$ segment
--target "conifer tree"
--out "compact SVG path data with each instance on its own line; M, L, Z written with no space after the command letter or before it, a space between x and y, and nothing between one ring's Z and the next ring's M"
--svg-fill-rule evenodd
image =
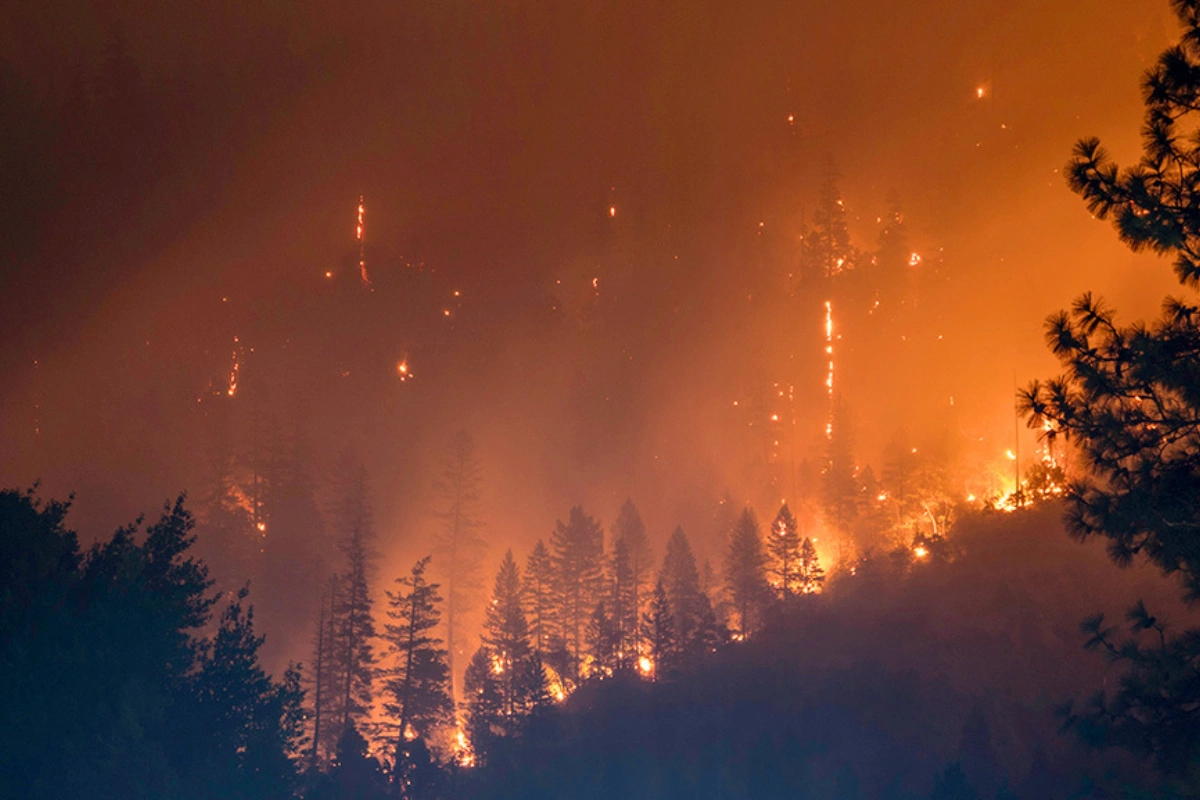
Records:
M389 603L388 616L391 621L384 627L394 665L387 671L384 689L389 698L383 707L395 725L394 734L397 774L408 748L408 742L416 738L427 739L433 730L451 720L454 704L449 694L449 674L441 641L433 633L440 623L438 585L428 582L425 574L431 557L427 556L413 565L410 575L395 579L399 590L387 592Z
M849 414L844 399L839 395L834 399L830 420L830 434L828 439L823 484L825 518L830 526L841 534L849 532L857 516L859 496L859 489L855 476L855 466L853 454L853 436L850 426Z
M504 702L495 668L495 656L487 645L483 644L474 653L465 671L464 684L466 733L479 764L484 766L496 740L501 734L501 720Z
M819 592L823 586L825 578L824 571L820 565L819 558L811 538L805 537L802 544L798 561L797 579L799 592L803 594L810 594Z
M774 585L784 601L789 600L799 589L800 552L802 543L797 522L785 502L781 507L772 524L767 541L767 548L770 558L769 574L774 578Z
M291 760L304 728L299 670L292 664L282 684L274 684L258 663L258 653L265 638L254 631L254 607L244 605L250 589L244 586L222 614L216 632L203 651L191 683L196 712L191 718L190 735L200 767L205 771L204 781L215 790L243 796L278 797L294 783L295 773Z
M524 581L524 596L527 606L526 615L534 652L543 655L552 649L551 642L557 633L553 615L553 591L554 583L553 566L550 553L543 540L539 539L527 560Z
M670 604L673 629L677 652L690 663L694 663L702 654L711 651L719 639L718 625L710 599L702 590L694 556L688 540L681 527L677 527L668 541L660 578Z
M555 576L554 597L555 615L560 622L566 658L565 669L568 677L575 682L579 680L582 657L586 649L587 623L602 593L603 532L599 524L578 505L571 509L568 523L558 521L550 543Z
M826 284L840 274L854 267L856 255L851 245L846 209L839 190L836 171L829 169L822 181L810 228L802 238L799 277L802 282Z
M617 635L615 631L615 623L604 601L600 600L590 617L586 634L590 663L587 671L589 676L600 678L613 674L617 668Z
M694 556L687 538L681 527L677 526L668 540L660 577L670 603L676 638L681 650L688 650L699 630L700 624L700 580Z
M516 720L528 711L530 700L524 692L529 659L532 653L529 640L529 631L522 603L521 576L510 549L506 554L495 580L492 598L487 607L484 625L483 642L490 650L501 700L501 709L505 719Z
M462 652L468 612L482 594L480 572L483 560L484 541L479 533L483 525L479 507L481 496L482 470L473 439L465 431L459 431L451 441L444 461L442 475L435 487L441 504L438 516L441 524L434 541L434 550L446 588L446 641L451 680L451 697L457 697L456 656Z
M756 518L752 509L748 507L743 510L734 528L727 548L725 566L726 585L738 619L738 633L745 639L758 626L763 606L769 596L769 588L766 575L767 559Z
M625 539L618 539L615 544L608 566L606 601L609 620L609 635L611 639L611 669L629 669L636 660L641 644L638 639L640 625L634 576Z
M631 639L635 647L639 647L642 640L641 624L642 616L646 609L651 591L652 573L653 567L649 541L644 524L636 507L628 497L623 504L612 527L614 550L619 546L624 550L628 565L632 608L627 609L633 624Z
M376 636L369 581L377 556L373 548L374 535L365 468L347 454L340 460L335 480L338 493L330 509L338 546L345 564L340 583L339 603L336 612L338 628L333 651L337 660L337 671L341 682L339 704L341 729L364 718L372 704L372 684L376 661L373 645Z
M336 610L338 606L339 581L337 575L332 575L321 595L316 630L313 640L313 668L309 673L312 690L312 721L311 746L309 768L315 769L332 754L336 741L336 735L330 735L328 725L333 707L332 686L341 684L336 681L333 653L337 630Z
M1046 339L1065 371L1053 381L1032 384L1021 396L1031 427L1069 438L1080 450L1086 473L1068 489L1067 527L1076 538L1104 537L1113 560L1124 566L1143 556L1168 575L1178 575L1188 601L1200 600L1200 391L1200 307L1193 296L1165 298L1160 319L1119 326L1113 309L1089 293L1046 321ZM1096 218L1112 220L1121 240L1134 251L1147 250L1172 258L1177 280L1192 293L1200 284L1200 145L1196 115L1200 102L1200 1L1171 0L1184 32L1179 42L1167 48L1144 77L1143 157L1122 171L1095 137L1079 141L1067 170L1071 189L1080 195ZM1200 728L1194 724L1200 657L1200 631L1192 629L1169 635L1162 621L1139 604L1128 612L1130 639L1119 642L1100 614L1084 622L1089 645L1126 665L1118 690L1100 695L1083 711L1072 710L1068 721L1093 741L1122 746L1154 759L1159 769L1172 778L1191 777L1185 793L1194 794L1200 749Z
M652 596L650 607L644 621L654 679L658 681L671 676L676 672L678 664L678 647L670 603L662 581L656 583Z

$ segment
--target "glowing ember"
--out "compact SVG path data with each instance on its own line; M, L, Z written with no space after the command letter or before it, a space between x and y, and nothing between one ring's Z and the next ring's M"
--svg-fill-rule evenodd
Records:
M357 211L357 217L356 238L359 248L358 262L360 271L360 277L364 286L373 289L366 267L365 256L365 201L364 197L360 195Z
M638 660L638 669L644 674L650 674L653 670L654 665L652 660L646 656L641 656Z
M240 352L239 339L236 335L233 340L235 345L232 354L232 364L229 379L227 394L231 397L235 396L238 388L238 384L240 369Z
M608 209L608 214L610 218L615 218L617 211L615 205L611 205Z
M908 263L910 267L915 267L921 264L922 258L919 253L913 252L910 256Z
M922 559L929 555L929 550L924 546L919 544L913 547L913 553L917 558Z

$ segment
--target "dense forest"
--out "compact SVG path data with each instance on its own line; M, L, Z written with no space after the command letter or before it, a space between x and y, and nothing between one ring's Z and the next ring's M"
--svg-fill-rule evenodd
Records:
M1066 170L1069 188L1132 249L1171 258L1181 290L1153 321L1122 324L1110 304L1089 293L1046 321L1045 336L1061 374L1017 391L1017 415L1040 439L1034 458L1010 451L1014 476L1006 490L976 493L958 442L920 449L897 435L875 469L857 456L847 389L912 380L913 364L872 358L885 342L935 327L918 300L947 289L937 272L921 272L898 206L871 247L854 247L835 172L827 169L780 306L806 322L824 320L821 357L787 367L805 395L766 382L748 394L759 421L744 497L728 492L704 513L708 530L648 524L642 514L656 487L619 501L611 520L567 493L524 551L489 537L481 446L464 430L445 441L436 475L421 483L433 521L412 563L399 571L381 552L375 509L387 490L350 445L328 464L313 451L309 430L255 408L250 449L237 447L215 411L195 488L114 531L74 530L71 498L46 497L40 487L0 489L0 797L299 799L692 798L950 800L1200 797L1200 519L1200 190L1200 139L1186 125L1200 108L1200 0L1172 0L1184 34L1144 76L1143 157L1121 169L1096 138L1079 141ZM122 139L72 143L84 164L93 148L111 148L107 170L140 163L134 188L158 166ZM194 403L237 394L244 347L235 336L232 369ZM55 189L73 195L102 179L65 165ZM106 58L113 87L137 85L119 48ZM370 291L360 200L356 291ZM204 148L181 129L161 147ZM798 445L796 417L821 423ZM406 358L391 378L414 380Z

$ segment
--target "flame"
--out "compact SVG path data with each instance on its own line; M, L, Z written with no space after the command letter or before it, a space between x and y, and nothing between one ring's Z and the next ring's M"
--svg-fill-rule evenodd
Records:
M235 396L238 388L239 375L240 369L240 354L239 337L233 336L234 348L232 354L232 364L229 379L227 394L231 397Z
M653 661L648 656L641 656L638 660L638 669L644 674L649 674L653 671L654 665Z
M373 289L366 266L365 257L365 201L364 196L360 195L357 211L356 240L359 247L359 254L358 263L360 271L360 277L363 285Z

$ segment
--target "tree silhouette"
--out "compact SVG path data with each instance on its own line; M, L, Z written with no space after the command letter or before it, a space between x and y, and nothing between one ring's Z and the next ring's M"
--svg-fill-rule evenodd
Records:
M480 595L480 571L482 566L484 542L479 533L483 523L479 512L482 478L482 470L473 439L465 431L458 431L450 442L443 464L442 474L435 487L441 504L438 516L441 523L434 540L434 549L446 588L446 641L451 680L451 696L457 698L455 657L461 650L465 630L464 617Z
M727 548L725 566L726 585L738 617L738 633L745 639L759 623L763 607L769 596L769 587L766 575L767 559L756 518L752 509L748 507L743 510L734 528Z
M378 557L373 548L374 530L365 468L346 452L339 461L335 476L336 496L330 510L338 546L345 560L335 617L338 623L333 650L340 687L338 696L339 728L344 728L353 722L357 725L365 718L372 701L372 686L376 661L373 644L376 634L373 620L370 587L370 574Z
M767 539L767 550L770 557L770 567L768 572L774 579L773 584L782 599L787 602L799 589L801 547L802 543L797 522L785 502L781 507L772 524Z
M652 565L649 541L644 524L636 507L628 497L623 504L612 526L614 554L620 549L624 551L629 573L629 594L632 606L628 608L622 608L620 613L629 615L624 619L632 621L633 625L629 635L634 647L639 647L642 639L641 622L650 594Z
M530 630L533 650L540 655L551 650L551 641L555 637L557 629L553 616L553 567L550 553L543 540L539 539L527 559L524 580L524 596L526 603L526 615Z
M568 523L558 521L550 542L554 574L555 616L560 622L567 660L565 664L566 676L575 682L580 678L581 663L586 647L586 625L601 595L603 558L603 533L600 525L577 505L570 510Z
M394 724L395 764L393 780L398 785L403 782L409 765L404 762L406 754L411 755L410 742L417 738L428 739L435 728L449 722L453 712L453 702L449 694L449 674L442 642L432 634L440 623L438 585L427 582L425 574L431 558L427 556L414 564L409 575L395 579L399 590L387 592L389 603L388 616L391 621L384 628L394 664L386 673L384 689L390 699L383 707Z
M1075 442L1087 471L1068 489L1068 528L1078 538L1105 537L1112 559L1124 566L1141 554L1165 573L1179 575L1188 601L1200 600L1200 309L1192 299L1166 298L1158 321L1119 326L1114 311L1100 299L1084 293L1070 309L1049 317L1045 338L1065 371L1052 381L1031 384L1020 396L1031 426ZM1200 1L1174 0L1172 5L1185 30L1180 42L1166 49L1142 80L1145 105L1142 159L1121 170L1095 138L1080 140L1068 167L1069 184L1098 218L1111 219L1122 241L1135 251L1147 249L1173 258L1176 277L1188 289L1200 287L1200 145L1194 115L1200 108ZM1153 757L1162 771L1177 777L1200 767L1200 726L1192 722L1200 677L1200 631L1188 631L1172 636L1140 605L1129 613L1131 640L1120 644L1099 615L1084 623L1090 646L1103 649L1126 668L1115 693L1098 695L1084 710L1068 710L1068 721L1094 743L1124 746Z

